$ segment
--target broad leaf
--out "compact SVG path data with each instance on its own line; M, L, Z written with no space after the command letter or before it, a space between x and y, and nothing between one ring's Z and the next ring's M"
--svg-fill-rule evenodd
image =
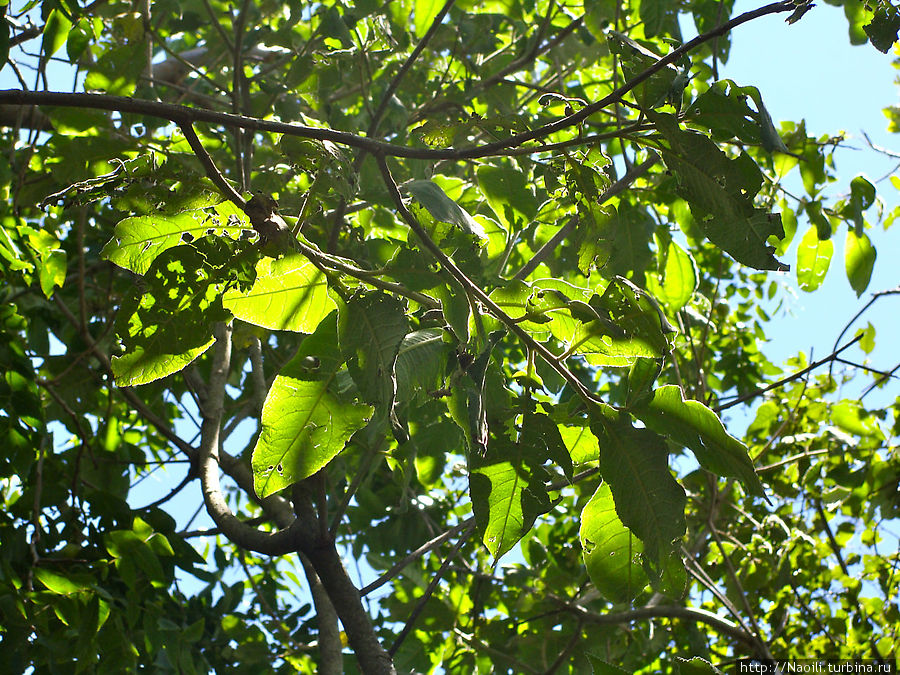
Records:
M869 238L866 234L857 235L853 229L848 229L844 253L846 274L851 286L856 293L857 297L861 296L867 289L871 278L876 258L876 252Z
M530 223L537 213L538 205L533 190L524 174L511 166L482 165L477 168L476 173L479 187L493 210L502 223L509 227L519 229Z
M196 208L173 215L157 214L125 218L116 225L113 238L108 242L101 252L101 256L119 266L139 274L144 274L149 268L154 259L164 251L189 240L201 237L209 232L217 234L227 234L236 239L245 228L238 225L221 226L214 220L210 220L210 212Z
M797 252L797 278L800 289L810 293L820 287L823 282L829 268L833 253L833 242L829 239L820 239L817 228L813 226L809 228L799 244Z
M213 342L213 324L231 318L222 305L221 295L231 280L230 260L235 252L222 240L206 239L196 242L203 245L203 251L192 245L182 245L167 250L153 261L143 279L143 285L135 287L133 294L123 305L117 324L117 330L125 354L112 357L112 368L118 386L133 386L152 382L182 369L205 351Z
M629 602L649 583L641 562L643 544L622 522L616 512L616 507L609 484L604 481L598 488L582 511L579 536L586 568L593 584L602 595L613 603Z
M429 213L437 221L454 225L467 234L474 235L480 239L486 239L487 235L480 224L472 218L470 214L462 208L454 201L435 183L429 180L417 180L409 183L406 187L410 193Z
M505 438L492 438L487 452L484 457L473 457L470 463L469 485L474 514L484 543L492 557L496 560L510 550L532 526L537 516L548 511L552 506L543 483L544 473L540 468L540 461L530 455L528 449Z
M409 329L404 303L382 292L378 291L355 295L339 307L338 339L343 357L346 361L350 374L358 387L364 400L375 407L379 419L387 419L390 414L395 427L396 423L393 415L397 386L395 366L400 346Z
M289 486L317 472L335 457L344 447L352 434L366 423L373 411L372 407L353 401L348 394L336 392L336 379L343 361L338 345L336 312L320 323L315 332L303 342L296 356L282 369L269 391L262 411L261 432L251 458L255 490L258 496L265 497Z
M655 390L649 398L633 408L631 412L649 428L691 449L702 467L716 474L738 478L752 495L764 496L762 485L754 469L746 446L727 432L716 414L701 402L693 400L685 400L682 389L675 385L666 385Z
M558 426L545 414L533 413L525 416L523 421L520 442L529 446L529 454L534 457L552 461L563 470L564 475L570 482L573 477L573 464L572 459L560 433Z
M745 152L732 160L707 137L696 132L680 129L676 118L671 115L650 112L649 116L669 144L669 149L663 152L664 161L676 176L680 194L689 204L697 224L708 238L739 262L757 269L782 271L789 268L774 258L774 246L768 244L769 237L784 238L784 232L778 214L771 214L754 206L754 199L762 184L762 175L758 167Z
M568 315L577 319L574 325L565 313L556 313L550 324L553 335L567 346L566 353L577 353L583 355L589 364L626 367L631 365L636 358L660 358L670 351L669 337L674 330L652 298L626 279L617 277L610 282L602 296L593 296L588 303L573 301L567 305Z
M673 478L668 466L668 451L663 438L650 430L634 427L628 415L616 412L607 405L595 405L590 410L592 432L597 436L600 446L600 466L603 479L609 483L619 517L624 525L642 540L649 562L658 567L674 548L675 542L683 536L685 529L684 513L686 498L684 490Z
M441 387L446 370L447 361L452 350L450 344L444 341L444 330L435 328L431 328L408 333L403 339L398 352L395 368L397 383L397 398L399 403L407 403L415 396L423 398Z
M662 279L656 297L665 304L673 312L677 312L688 302L697 286L698 282L698 275L697 266L692 256L675 242L670 240L667 248L666 261Z
M223 306L241 320L273 330L286 330L311 334L327 314L335 307L327 292L327 280L322 272L300 254L293 254L277 260L267 257L260 259L256 266L256 281L249 290L230 289L223 297Z

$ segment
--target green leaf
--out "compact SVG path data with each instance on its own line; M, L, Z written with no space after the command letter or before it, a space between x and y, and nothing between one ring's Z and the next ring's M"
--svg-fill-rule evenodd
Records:
M570 482L573 477L573 464L572 459L560 433L558 426L545 414L535 413L525 414L523 421L520 442L529 446L529 454L535 457L542 457L553 461L562 469L564 474Z
M760 126L755 119L755 113L747 103L748 97L743 87L738 86L731 80L726 79L714 83L708 90L699 95L686 112L684 117L692 123L710 129L715 140L725 140L734 138L749 144L761 144Z
M66 277L67 267L67 256L65 251L61 249L55 249L48 253L41 263L39 277L41 289L46 298L50 298L55 287L62 287Z
M807 230L799 244L797 254L797 276L799 288L807 292L813 292L821 286L829 267L833 253L833 242L829 239L820 240L817 229L814 225Z
M608 663L600 658L589 653L585 653L592 667L593 675L621 675L619 674L629 675L632 671L623 669Z
M377 291L355 295L338 308L338 341L350 374L359 389L364 400L375 407L379 420L390 417L395 428L397 422L393 415L397 386L395 365L401 344L409 329L403 302L383 292Z
M552 508L543 483L544 472L539 470L540 461L529 457L527 448L504 438L492 438L487 453L482 457L473 456L470 462L469 482L473 510L482 540L492 557L496 560L510 550L532 526L538 516Z
M397 398L400 403L409 402L416 394L421 398L438 389L442 384L446 369L448 359L452 351L451 345L444 341L444 330L436 328L413 331L404 337L397 355L395 370L397 381Z
M223 306L237 318L249 323L273 330L285 330L312 334L323 318L334 309L334 303L328 295L326 276L302 255L297 253L276 260L268 257L261 258L256 265L256 280L251 288L245 291L233 287L223 295Z
M48 59L56 53L66 42L70 30L72 26L72 22L60 8L57 8L52 10L47 18L42 35L42 51L45 59Z
M135 39L126 44L113 44L101 53L95 62L91 64L84 81L85 90L101 92L107 94L125 96L133 95L136 89L138 81L144 70L146 63L146 43L141 39Z
M494 212L503 224L510 228L520 229L530 223L537 213L538 205L533 190L524 174L511 166L480 165L475 171L479 187Z
M159 214L125 218L116 225L113 238L108 242L101 252L101 257L115 264L138 274L145 274L156 257L166 250L183 243L186 234L188 239L201 237L207 233L224 234L237 238L245 228L238 226L216 226L206 211L197 209L185 211L171 216Z
M875 344L876 329L871 322L867 322L866 328L857 331L857 334L862 333L863 337L859 342L859 347L864 353L869 354L874 350Z
M670 241L667 249L666 262L658 299L668 306L672 312L677 312L688 302L697 286L698 282L698 272L696 263L690 254L673 241Z
M851 286L856 293L857 297L861 296L867 289L871 278L876 258L876 251L867 235L863 234L858 236L852 229L848 229L845 244L845 270Z
M699 657L695 657L689 660L677 659L678 672L682 675L718 675L722 672L707 661Z
M876 187L863 176L857 176L851 180L851 192L849 200L846 204L840 211L841 215L853 221L856 234L862 235L865 228L864 212L875 202L876 196Z
M633 408L631 412L649 428L691 449L702 467L718 475L739 478L751 494L764 496L762 485L755 471L746 446L727 432L717 414L699 401L685 400L680 386L666 385L655 390L649 398Z
M559 430L571 458L574 464L582 464L587 462L598 461L600 454L596 436L591 433L588 427L584 426L572 426L560 425Z
M591 429L598 439L601 450L601 474L610 486L618 515L624 525L641 539L649 562L657 566L666 558L685 531L684 513L686 498L684 490L672 476L668 466L668 451L663 438L650 430L635 428L627 414L615 412L610 406L596 405L590 409Z
M871 21L862 27L873 46L886 55L898 38L898 31L900 31L900 10L888 0L880 0L877 4Z
M674 65L669 64L636 86L632 92L639 106L645 111L651 111L669 102L680 104L681 91L672 90L679 77L679 71ZM609 30L605 33L610 51L619 55L624 73L627 80L633 79L660 60L661 56L627 36L614 30ZM674 101L673 94L678 98Z
M567 308L571 315L578 320L575 324L562 313L556 313L550 324L553 335L567 346L566 353L580 353L591 365L600 365L628 367L638 358L660 358L670 351L669 337L674 330L652 298L626 279L616 277L610 282L602 296L593 296L588 304L575 301L569 302Z
M790 268L774 258L774 246L767 244L770 235L780 239L784 237L780 216L754 206L754 199L762 184L762 175L758 167L748 155L742 152L737 158L731 159L707 137L696 132L680 129L675 116L651 112L647 114L668 142L670 149L662 151L665 163L676 176L679 194L688 202L697 224L710 241L724 250L739 262L756 269L783 271Z
M838 427L851 434L861 437L871 437L878 438L883 436L875 417L856 401L844 400L834 405L831 410L830 421Z
M415 0L414 16L415 32L417 38L422 38L428 30L439 12L443 3L441 0Z
M58 595L68 595L90 590L91 586L89 583L81 582L76 581L73 577L62 575L43 567L34 567L34 576L51 592Z
M343 359L338 346L337 313L333 312L321 322L314 333L303 342L296 356L283 368L270 389L263 407L260 436L252 454L251 462L254 478L254 488L258 496L265 497L315 473L331 461L344 447L352 434L366 423L374 411L371 407L354 401L337 390L336 379L342 367Z
M416 180L411 182L406 186L412 196L438 221L454 225L460 228L464 233L473 235L483 240L488 238L482 227L475 221L468 212L463 209L454 201L435 183L429 180Z
M649 581L641 563L643 544L619 519L609 484L604 481L597 489L582 511L579 536L586 568L593 584L605 598L614 603L628 602L644 589Z
M136 287L131 297L123 305L116 325L125 353L112 358L112 368L118 386L133 386L148 383L179 371L204 352L213 342L213 323L230 319L230 314L222 307L221 295L227 284L225 267L234 253L228 248L219 252L219 261L211 258L216 244L225 245L223 241L207 240L206 251L202 252L193 245L183 245L168 249L154 260L144 277L144 285Z

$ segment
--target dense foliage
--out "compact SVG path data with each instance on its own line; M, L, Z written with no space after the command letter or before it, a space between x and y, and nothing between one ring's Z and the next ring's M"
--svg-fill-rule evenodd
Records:
M899 406L867 407L869 389L890 402L891 368L859 365L874 348L875 328L851 322L833 354L810 364L801 354L783 371L765 356L766 334L790 268L805 291L816 291L831 266L834 238L844 237L846 279L860 297L867 290L875 261L876 228L893 222L870 179L844 177L843 197L825 198L840 137L810 137L802 122L774 123L756 86L718 78L734 29L764 15L800 22L813 5L780 1L737 16L731 0L548 0L343 2L33 0L0 6L2 77L18 87L0 92L2 219L0 231L0 654L8 672L588 673L647 672L711 673L738 658L896 658L900 625L897 535ZM852 40L888 52L897 38L900 11L885 0L843 0ZM841 395L849 378L872 382L861 398ZM201 508L213 522L196 526Z

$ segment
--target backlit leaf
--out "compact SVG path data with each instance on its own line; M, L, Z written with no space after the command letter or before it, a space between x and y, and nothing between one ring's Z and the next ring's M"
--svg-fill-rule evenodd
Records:
M616 412L607 405L591 407L591 430L597 436L601 450L601 473L605 481L609 483L615 503L616 512L624 526L640 538L650 563L658 565L666 558L685 531L684 513L686 498L684 490L674 479L668 466L668 453L664 438L648 429L636 428L626 414Z
M273 330L284 330L306 333L313 333L322 319L335 307L327 292L327 281L323 273L298 252L276 260L268 257L261 258L256 266L256 280L251 288L245 291L235 288L226 292L223 297L223 306L241 320Z
M797 278L800 289L809 292L814 291L820 287L828 271L833 253L833 242L829 239L820 240L816 227L810 227L800 242L797 253Z
M666 385L655 390L649 398L633 408L631 412L650 428L691 449L702 467L716 474L738 478L751 494L763 496L762 486L754 469L745 445L726 431L717 415L700 401L686 400L680 387L673 385Z
M255 492L261 497L265 497L315 473L331 461L344 447L352 434L366 423L373 411L371 407L352 400L349 395L337 392L335 380L343 364L337 337L337 316L336 311L321 322L314 333L303 342L296 356L283 368L270 389L263 408L260 435L251 457Z
M609 484L603 482L582 510L579 536L586 568L593 584L604 597L613 603L626 602L634 598L647 584L648 580L641 563L643 544L621 521L616 512L615 504Z
M844 253L846 274L851 286L858 297L862 295L868 287L876 259L876 251L869 238L866 234L857 235L853 229L848 229L845 244L845 249Z

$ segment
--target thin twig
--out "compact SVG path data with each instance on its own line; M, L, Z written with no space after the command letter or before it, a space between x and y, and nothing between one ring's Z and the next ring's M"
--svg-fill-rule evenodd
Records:
M474 517L471 517L462 522L424 544L406 556L400 561L394 565L380 577L360 590L360 595L365 596L393 579L401 572L403 568L429 551L440 545L459 532L471 526L474 522Z
M500 141L462 149L431 149L400 146L340 131L279 122L152 101L99 94L12 90L0 91L0 104L65 106L90 108L150 115L166 119L180 125L186 122L202 121L256 131L265 131L319 140L328 140L339 144L360 148L379 155L431 160L448 159L452 160L475 159L490 156L500 151L548 136L564 129L576 126L592 115L620 100L630 91L695 48L745 23L771 14L794 11L796 6L793 0L782 0L745 13L708 32L698 36L661 58L648 68L601 99L572 114L535 129L517 134Z
M405 205L383 156L377 156L379 167L391 197L401 216L428 250L435 256L442 266L467 293L471 293L483 306L531 349L535 351L549 366L561 376L586 403L601 403L602 401L591 393L584 383L563 365L558 357L543 344L538 342L514 320L476 284L466 276L444 252L440 249Z
M770 391L802 377L807 373L827 363L833 362L839 354L847 349L863 338L861 333L855 337L845 345L831 354L803 369L789 376L775 382L761 389L739 396L730 402L716 407L714 410L718 413L740 404L746 401L760 396Z
M414 626L415 622L433 593L448 567L470 535L476 525L472 522L462 534L454 548L451 552L444 560L439 569L426 588L422 596L412 611L404 626L391 646L388 650L388 654L393 657Z
M240 208L245 210L247 203L236 190L225 178L215 165L211 157L199 139L191 123L187 122L179 125L185 137L210 179L223 194L227 198Z

